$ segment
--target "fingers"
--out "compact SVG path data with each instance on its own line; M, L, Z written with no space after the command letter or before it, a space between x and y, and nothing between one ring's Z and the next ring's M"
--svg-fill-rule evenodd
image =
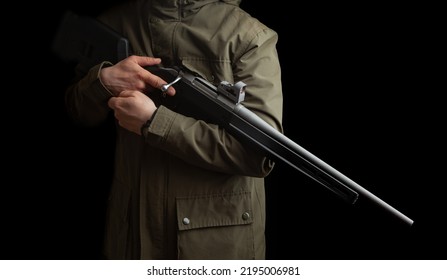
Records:
M153 101L147 96L143 93L139 91L129 90L125 90L120 92L118 96L111 97L108 102L108 106L112 109L116 110L117 109L123 110L124 109L134 109L137 107L145 108L143 107L154 107Z
M119 97L111 97L108 101L108 105L111 109L115 110L117 108L118 98Z
M141 78L143 82L149 85L154 88L159 89L164 85L169 83L164 80L156 75L147 70L141 74ZM157 65L161 63L161 59L159 58L140 56L132 56L131 59L135 61L139 66L143 67ZM175 90L173 87L169 87L166 93L171 96L175 95Z
M134 60L137 64L143 67L157 65L161 63L161 60L162 59L153 57L139 56L134 55L130 57L130 59Z
M119 97L131 97L137 95L135 94L139 92L137 91L127 90L123 90L125 91L120 92L118 96Z
M163 85L168 84L168 82L167 82L158 76L151 73L148 70L142 78L144 82L152 87L157 89L161 89ZM169 87L167 91L165 92L169 95L172 96L175 94L175 90L173 87Z
M157 108L152 100L142 92L133 90L128 90L120 92L119 96L109 98L108 105L114 111L114 115L120 126L130 131L140 134L141 127L147 120L151 118L154 112Z
M135 97L138 92L139 91L125 90L121 92L120 92L118 96L112 97L110 98L108 102L108 106L112 109L115 110L119 108L122 109L127 105L128 105L128 101L125 99L122 98L129 97Z

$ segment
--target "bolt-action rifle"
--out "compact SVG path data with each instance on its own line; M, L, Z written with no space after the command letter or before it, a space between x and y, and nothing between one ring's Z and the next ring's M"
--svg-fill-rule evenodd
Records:
M253 145L274 160L284 162L317 182L349 203L354 204L360 196L368 199L405 223L411 226L414 222L409 218L346 176L323 161L275 129L255 114L241 104L245 96L246 85L242 80L232 84L225 81L216 86L185 68L173 67L166 68L152 66L147 69L169 82L160 89L163 94L174 83L177 91L176 98L194 108L195 117L207 120L223 127L230 133L239 140ZM77 15L68 11L62 19L61 24L52 44L53 51L62 59L66 61L76 61L79 68L86 71L92 66L103 61L118 62L131 54L131 47L127 39L105 25L93 18Z

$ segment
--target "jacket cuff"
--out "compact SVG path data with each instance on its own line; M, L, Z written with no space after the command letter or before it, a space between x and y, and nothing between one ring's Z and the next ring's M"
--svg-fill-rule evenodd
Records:
M155 145L164 143L168 135L174 121L178 115L177 113L173 111L162 105L157 108L157 113L152 117L150 125L147 129L147 134L145 134L145 139L146 143L156 144Z
M96 76L100 83L104 90L105 89L110 95L111 96L116 96L110 91L109 91L102 81L100 77L100 73L102 69L108 67L113 66L113 64L111 62L105 61L98 66L97 65L98 69L96 72Z
M79 81L78 85L80 90L84 92L88 92L88 98L90 98L99 104L106 103L114 95L109 91L108 91L101 81L99 77L100 72L102 68L107 67L113 65L109 62L104 62L91 68L83 79Z

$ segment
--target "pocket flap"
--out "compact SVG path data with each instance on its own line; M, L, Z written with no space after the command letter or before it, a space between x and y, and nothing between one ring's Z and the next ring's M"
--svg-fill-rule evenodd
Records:
M231 193L208 195L189 197L181 197L176 199L178 226L179 230L185 230L208 227L227 226L247 224L253 223L251 205L251 196L250 192L243 192L239 193Z

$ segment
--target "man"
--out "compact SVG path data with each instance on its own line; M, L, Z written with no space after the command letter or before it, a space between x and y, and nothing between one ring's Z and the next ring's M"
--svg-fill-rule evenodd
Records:
M73 120L85 125L96 125L106 120L112 110L117 121L117 134L113 184L110 193L106 225L105 256L110 259L265 259L265 202L264 179L272 170L274 163L251 147L238 141L219 126L194 117L188 105L177 101L175 86L169 88L165 97L157 89L167 82L144 68L153 65L185 67L216 85L222 81L233 83L241 80L247 85L244 105L281 132L282 105L281 72L276 48L277 34L241 9L239 0L136 0L121 4L101 14L98 19L129 39L134 54L115 64L104 62L94 66L67 89L66 98L68 111Z

